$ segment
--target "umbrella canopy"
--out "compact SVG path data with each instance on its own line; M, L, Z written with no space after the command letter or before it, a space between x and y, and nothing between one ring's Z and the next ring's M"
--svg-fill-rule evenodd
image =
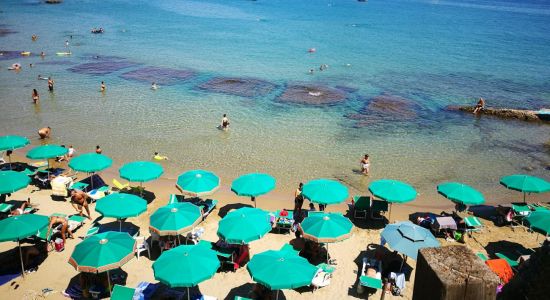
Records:
M46 216L35 214L23 214L6 218L0 221L0 242L7 241L17 241L28 237L34 235L36 235L39 230L43 228L49 224L49 218Z
M198 196L209 195L215 192L218 188L220 184L220 179L213 173L208 171L202 170L192 170L179 175L177 181L176 186L185 194L193 196Z
M54 158L60 156L62 156L68 153L68 149L67 148L56 145L42 145L44 146L39 146L34 148L27 152L27 158L32 159L45 159Z
M249 173L251 174L246 174L239 177L232 182L231 189L233 192L240 196L256 197L267 193L274 189L276 181L275 178L268 174L258 173Z
M202 220L202 216L200 208L193 204L186 202L179 203L174 203L158 208L150 217L150 230L155 232L160 235L177 235L190 230Z
M320 243L327 243L340 241L349 237L353 226L352 222L347 218L340 214L336 213L318 213L305 218L301 224L299 224L299 228L303 234L304 238Z
M450 200L456 203L459 203L465 205L479 205L485 202L483 195L475 189L465 184L460 183L456 182L447 182L437 186L438 193Z
M543 234L548 235L550 232L550 211L544 210L540 210L542 211L535 211L531 213L526 217L526 221L528 222L531 229L536 230L543 233Z
M153 267L155 279L171 287L190 287L195 286L204 281L212 277L220 266L220 263L216 253L211 249L210 249L199 244L195 245L182 245L164 252L160 256L153 264Z
M162 175L164 171L161 165L152 162L142 161L137 161L126 164L119 169L120 177L129 181L138 182L145 182L153 180L158 178Z
M369 191L376 197L391 203L404 203L412 201L416 198L417 194L416 190L411 186L401 181L385 179L381 179L373 182L369 186Z
M12 193L21 189L27 187L31 180L30 177L22 173L13 171L0 171L0 194Z
M381 233L382 238L387 242L392 249L416 260L418 254L418 250L422 248L433 247L440 247L440 244L428 229L415 225L409 221L405 221L387 225Z
M68 166L74 170L78 171L83 172L91 173L100 171L110 167L112 164L112 159L104 155L95 153L85 153L74 158L70 160Z
M219 227L217 233L218 236L230 244L246 244L250 242L261 238L272 229L267 212L257 208L243 207L227 214L219 223Z
M146 211L147 207L147 202L140 197L135 195L123 193L113 193L98 200L95 209L105 217L110 217L120 219L137 216L141 214Z
M26 138L27 137L6 135L7 136L1 136L0 139L0 151L11 150L12 150L24 147L29 144L30 144L30 141Z
M317 267L313 266L304 258L300 256L295 252L282 250L277 251L269 250L264 252L254 255L248 264L247 268L253 280L264 285L273 290L298 288L304 286L310 285L313 278L317 271Z
M346 187L338 181L326 179L319 179L315 180L312 180L306 183L303 187L302 193L304 197L308 199L312 202L326 205L331 204L337 204L342 202L347 199L349 195L347 187Z
M81 272L98 273L107 271L121 267L133 257L136 246L136 242L127 232L116 232L110 231L93 235L85 239L76 246L68 262L77 270Z
M550 191L550 183L547 181L541 178L533 176L520 174L506 176L501 178L500 183L507 188L510 189L522 192L524 193L524 203L525 201L525 193L542 193Z

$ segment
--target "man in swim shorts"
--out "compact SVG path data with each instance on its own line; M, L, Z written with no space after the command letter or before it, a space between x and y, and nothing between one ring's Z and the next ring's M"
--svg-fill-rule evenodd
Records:
M71 204L79 214L81 216L83 216L83 209L85 209L87 213L87 218L91 220L91 217L87 199L88 198L87 194L82 191L75 190L71 190Z
M74 236L68 226L68 222L67 218L58 216L51 216L50 218L50 222L48 227L48 231L45 237L49 237L51 229L52 228L58 224L62 225L61 231L61 235L63 240L64 245L66 241L66 233L68 233L69 237L74 238Z
M229 124L230 124L229 119L228 119L226 114L223 114L223 117L221 123L221 129L226 130L228 130Z
M40 138L41 139L45 139L50 137L51 131L51 127L47 126L49 127L46 127L39 129L38 134Z
M364 157L361 161L362 172L364 175L368 175L369 174L369 170L370 164L369 155L367 154L366 153Z
M50 92L53 92L54 86L54 81L50 76L48 79L48 88Z

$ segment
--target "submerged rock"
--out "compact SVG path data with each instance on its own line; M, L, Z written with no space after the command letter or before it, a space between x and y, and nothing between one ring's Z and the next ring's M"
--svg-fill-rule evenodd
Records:
M373 124L383 122L409 121L417 119L422 111L422 107L413 101L399 96L392 95L387 93L384 93L373 98L357 113L350 114L346 115L347 119L356 120L356 127L364 127Z
M222 77L216 77L198 86L199 89L213 92L222 93L246 97L253 97L264 96L270 93L277 86L274 84L263 80L251 78Z
M494 116L505 119L513 119L527 121L543 121L536 115L535 111L528 110L502 108L487 107L478 113L484 115L489 115ZM473 113L474 106L447 106L445 110L452 111L457 111L469 113Z
M0 60L8 60L21 57L29 57L27 56L21 56L21 52L23 51L12 51L0 50Z
M340 103L345 101L348 95L342 90L324 86L305 84L294 84L287 86L283 94L278 97L278 101L283 102L310 105L327 105Z
M2 37L6 36L10 34L14 34L18 32L16 31L5 28L0 28L0 37Z
M127 68L137 66L137 64L132 62L126 61L115 61L107 60L105 61L93 62L89 63L85 63L74 66L68 69L68 70L72 72L81 74L98 75L104 75Z
M136 70L130 71L120 75L120 77L127 80L131 80L150 83L154 82L160 85L173 85L179 83L177 82L185 81L194 76L195 72L188 70L181 70L168 68L154 67L145 67Z

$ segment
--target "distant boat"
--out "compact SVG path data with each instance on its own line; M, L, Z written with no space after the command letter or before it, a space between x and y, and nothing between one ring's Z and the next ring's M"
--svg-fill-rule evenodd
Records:
M49 4L58 4L62 3L62 0L46 0L45 2Z
M539 110L534 112L536 116L540 119L544 121L550 121L550 109L541 109Z

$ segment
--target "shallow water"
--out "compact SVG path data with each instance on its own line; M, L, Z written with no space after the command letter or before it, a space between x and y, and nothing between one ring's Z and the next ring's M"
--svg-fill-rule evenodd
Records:
M274 175L282 189L292 188L297 182L320 177L340 178L357 191L365 191L370 179L393 178L408 181L425 194L433 193L436 184L447 179L469 183L492 195L500 193L497 179L506 174L526 172L548 178L550 157L541 144L550 139L550 126L475 117L442 111L446 105L472 103L480 96L486 97L488 105L533 108L550 107L550 18L550 4L538 1L371 1L364 3L353 1L167 1L67 1L59 5L31 5L38 1L3 1L0 7L0 28L16 32L0 36L0 50L47 52L45 59L35 56L0 60L0 134L23 134L34 138L37 127L52 126L55 142L74 145L80 153L90 151L99 143L106 154L121 162L149 158L155 150L171 158L165 165L169 177L192 168L210 169L222 176L226 183L242 173L260 171ZM357 119L349 116L365 113L370 102L381 94L410 102L415 114L365 115ZM307 105L321 97L292 88L306 85L344 94L346 100L322 105ZM367 178L357 174L360 157L368 152L372 159L372 175ZM231 118L231 129L227 133L215 129L224 112ZM39 74L54 77L56 83L55 94L48 93L46 81L36 79ZM41 96L40 105L33 107L30 96L33 88L37 88ZM16 74L5 69L14 62L21 62L25 68ZM224 85L215 79L243 79L242 85ZM150 82L156 75L161 86L157 91L150 90ZM105 34L89 34L92 27L105 27ZM285 93L305 101L283 102ZM100 81L106 81L107 93L99 93ZM74 54L67 58L53 55L68 50ZM38 41L31 42L31 34L39 35ZM320 64L328 64L328 69L319 71Z

